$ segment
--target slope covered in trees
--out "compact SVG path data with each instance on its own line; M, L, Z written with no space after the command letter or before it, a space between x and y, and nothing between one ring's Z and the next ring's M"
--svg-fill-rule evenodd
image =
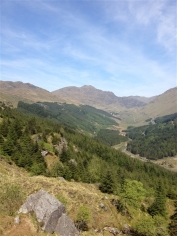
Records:
M118 144L122 143L120 142L125 142L129 139L126 137L119 134L121 133L117 130L106 129L102 129L97 133L97 137L96 135L95 139L100 141L108 145L112 146Z
M56 176L63 176L68 180L72 179L85 182L101 182L109 169L115 184L115 191L119 190L122 177L133 179L140 181L148 188L154 187L155 189L158 182L163 180L163 184L166 190L172 189L176 190L177 188L176 184L177 174L173 173L151 163L143 163L138 160L129 158L127 155L104 144L80 133L72 129L47 119L29 116L17 111L8 108L1 110L0 139L1 153L8 156L19 166L21 166L35 173L39 174L41 173ZM58 155L58 164L52 169L50 174L46 168L44 159L41 155L41 150L45 150L46 149ZM67 141L67 147L59 154L54 145L60 141L61 137L64 137ZM70 162L71 158L75 160L74 162Z
M144 215L140 222L136 222L134 229L137 235L148 235L148 231L153 229L152 235L167 235L158 233L160 222L165 222L164 226L167 222L166 217L166 196L174 200L177 196L177 174L164 169L151 163L145 163L138 160L130 158L125 154L74 130L51 120L24 114L21 112L7 108L0 109L0 153L9 163L14 162L19 166L24 168L29 171L34 175L42 174L51 177L63 176L67 181L71 180L88 183L99 183L99 187L101 191L110 194L112 193L119 196L115 203L118 212L126 216L131 217L134 211L140 210ZM44 157L40 153L46 149L52 155L58 158L49 169ZM62 150L57 150L57 145L64 140L66 140ZM145 222L149 222L149 226L146 233L143 227ZM161 195L157 194L159 192L159 182ZM168 226L164 227L165 233ZM145 205L142 205L143 201Z
M175 156L177 153L177 141L176 143L177 137L177 113L174 114L157 118L154 120L155 124L152 124L140 127L133 128L129 128L126 132L127 132L127 137L133 140L129 142L126 149L134 154L140 154L140 156L145 157L149 159L157 159L169 156Z
M116 125L118 125L118 123L114 121L112 115L106 112L87 105L75 106L77 105L69 104L59 104L56 102L52 103L48 102L29 104L23 102L19 102L18 105L18 109L26 113L35 115L52 120L52 121L59 122L64 125L75 129L81 130L92 133L96 132L101 128L105 128L109 126Z

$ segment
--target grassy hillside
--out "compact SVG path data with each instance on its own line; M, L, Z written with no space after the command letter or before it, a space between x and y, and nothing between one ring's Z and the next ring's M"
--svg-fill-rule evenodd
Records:
M33 103L39 101L46 101L46 100L51 102L55 101L60 102L64 102L68 101L68 103L70 103L66 98L64 101L61 97L53 95L48 91L44 89L38 87L28 83L17 82L5 81L0 81L0 99L1 101L5 100L11 102L15 108L20 100L28 103Z
M155 118L163 116L172 114L177 112L177 87L175 87L158 96L153 100L145 106L143 108L131 109L127 109L119 113L119 116L122 120L123 125L126 126L132 125L137 126L147 124L146 120L150 119L151 118L155 119Z
M79 210L82 205L88 208L90 213L90 219L88 224L89 228L89 231L81 233L81 236L102 236L101 230L107 226L116 227L121 231L125 225L134 226L143 217L145 217L145 212L131 208L132 215L131 217L122 215L122 213L117 211L116 207L111 203L113 199L118 199L118 196L105 194L100 192L97 186L90 184L73 182L69 182L65 180L61 180L57 178L50 178L42 176L31 176L21 168L16 167L14 164L8 164L5 160L0 160L0 183L1 187L0 192L4 194L9 194L3 202L1 202L0 217L0 234L7 236L50 236L38 228L38 225L33 214L26 215L22 214L20 216L20 225L14 225L14 217L16 216L16 212L25 200L27 196L41 189L43 189L54 196L65 204L67 213L72 220L75 221ZM169 215L173 215L174 209L172 201L168 200L167 209ZM10 207L13 212L11 216L7 214ZM106 207L106 211L100 207L101 202ZM113 235L105 231L103 235L107 236ZM161 220L160 226L165 228L165 224ZM2 206L5 207L6 211L2 211ZM167 234L159 234L162 235L169 235ZM8 187L12 188L10 191ZM18 194L20 191L20 198ZM14 188L16 191L13 192Z
M18 197L9 195L7 200L0 204L6 205L11 199L15 205L11 203L15 213L11 216L7 215L8 209L8 204L6 207L7 212L0 211L0 234L8 236L36 236L40 235L41 236L50 235L41 231L38 231L37 223L33 215L29 214L27 216L22 214L20 216L21 221L20 225L14 225L14 217L21 204L25 200L27 196L41 189L45 190L57 198L65 204L67 212L69 216L72 220L76 220L77 214L80 206L87 206L90 210L91 220L90 218L89 226L90 230L81 235L102 235L99 233L94 233L94 229L101 230L104 226L108 225L112 225L121 227L121 224L127 223L127 219L118 215L114 206L110 203L110 199L115 196L108 196L108 199L104 197L107 195L102 193L97 189L97 187L91 184L78 183L74 182L63 181L57 178L49 178L42 176L31 176L26 172L22 169L20 169L14 165L11 165L1 159L0 164L0 176L1 174L0 182L1 188L0 192L7 190L7 185L11 186L15 186L19 188L22 196L19 202L14 201ZM108 210L106 212L99 207L99 203L104 203ZM120 222L120 217L122 219Z

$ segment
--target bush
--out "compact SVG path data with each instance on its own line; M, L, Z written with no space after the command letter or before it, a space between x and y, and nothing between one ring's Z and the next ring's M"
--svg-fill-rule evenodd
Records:
M154 236L156 235L155 232L154 220L153 219L151 216L143 216L145 217L141 217L141 219L139 219L136 223L134 227L134 229L137 234L137 235L150 236Z
M21 189L20 186L14 184L6 183L1 186L0 193L0 212L4 214L10 215L10 216L14 215L17 210L19 209L23 202L23 194Z
M167 222L162 216L158 216L152 217L148 215L146 216L144 216L139 219L134 226L134 230L135 230L137 236L139 235L142 236L168 236Z
M125 206L126 205L132 206L137 209L140 208L142 200L144 199L146 194L146 190L144 189L143 185L140 181L132 180L125 180L124 182L122 191L121 196L122 202L125 202Z
M75 224L78 229L78 230L83 231L88 231L88 225L87 225L90 221L91 216L90 215L90 210L85 206L81 206L78 211L77 218Z

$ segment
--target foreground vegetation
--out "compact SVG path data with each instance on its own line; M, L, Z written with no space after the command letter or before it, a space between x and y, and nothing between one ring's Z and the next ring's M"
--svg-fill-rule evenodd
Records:
M100 216L102 220L99 226L99 230L109 222L111 226L122 227L114 218L121 217L122 221L128 222L136 235L145 235L149 236L154 235L169 235L168 230L168 225L170 222L170 216L174 213L173 208L173 203L177 197L177 174L164 169L151 163L144 163L136 159L131 159L127 155L76 131L51 120L38 117L33 117L7 107L3 107L0 112L0 152L3 157L10 165L14 163L18 166L23 168L33 175L40 175L47 176L42 178L43 185L39 185L54 192L59 195L59 188L56 193L52 181L57 184L52 178L63 177L67 181L73 181L85 184L89 190L90 183L96 184L101 191L106 194L112 194L112 199L107 203L109 207L112 201L111 209L116 212L114 217L109 218L106 213ZM7 195L17 196L19 204L24 195L35 190L29 189L24 191L24 186L21 181L19 185L8 189L8 184L3 185L1 196L1 203L7 199ZM85 209L86 218L83 217L84 225L89 230L96 228L96 215L95 211L91 206L90 213L95 217L91 220ZM76 213L76 209L72 207L73 219L78 222L82 218L81 213ZM14 214L17 207L11 212L7 211L8 204L2 203L3 211L10 215ZM9 193L10 189L23 194L19 196ZM90 204L88 200L84 203L81 196L78 200L89 207ZM43 150L47 151L45 157L40 154ZM75 183L67 182L69 187L70 185L79 186ZM34 180L41 180L36 177L30 177ZM58 196L66 202L68 200L63 198L63 196ZM23 187L21 191L18 190L21 185ZM173 232L175 227L173 225Z

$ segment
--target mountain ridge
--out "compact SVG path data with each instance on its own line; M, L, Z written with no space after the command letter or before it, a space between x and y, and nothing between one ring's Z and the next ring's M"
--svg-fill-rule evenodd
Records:
M129 108L136 107L140 107L146 105L147 102L145 102L145 97L143 102L142 99L138 99L138 97L131 96L129 97L120 97L116 96L113 92L107 91L103 91L99 89L97 89L90 85L85 85L81 87L78 87L72 86L59 89L52 92L52 94L59 96L61 96L64 98L70 97L72 95L73 100L93 106L95 105L95 100L99 108L103 108L104 105L113 105L119 107L120 110L122 106L123 107Z
M64 103L78 105L89 105L98 109L100 109L113 114L117 117L121 119L127 125L135 125L144 124L147 119L151 118L155 118L159 116L168 115L177 112L177 87L172 88L159 95L147 98L147 97L136 96L120 97L116 96L113 92L107 91L103 91L94 87L91 85L85 85L81 87L71 86L60 89L50 92L46 90L36 86L29 83L6 81L0 81L0 100L5 100L11 102L16 108L19 101L22 101L27 103L44 102L51 102Z

